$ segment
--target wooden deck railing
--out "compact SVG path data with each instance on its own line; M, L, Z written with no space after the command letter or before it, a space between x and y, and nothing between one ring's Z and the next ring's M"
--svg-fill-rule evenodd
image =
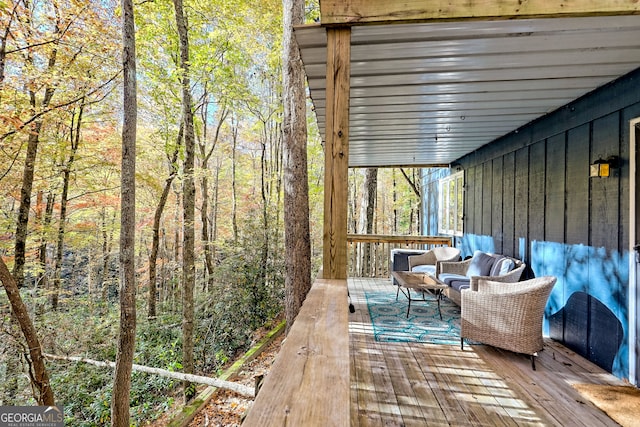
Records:
M390 256L391 250L396 248L415 249L429 249L435 246L452 246L452 240L450 237L434 236L411 236L389 235L374 235L348 234L347 238L348 244L348 255L349 259L348 272L348 277L385 277L389 276Z
M348 427L350 414L350 373L347 280L334 280L316 279L293 325L290 330L276 359L243 423L243 427L288 426L323 427L327 426Z

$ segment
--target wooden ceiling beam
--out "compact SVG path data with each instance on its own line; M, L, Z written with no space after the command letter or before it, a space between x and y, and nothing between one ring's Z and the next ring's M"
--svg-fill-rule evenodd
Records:
M604 16L615 15L640 14L640 3L635 0L566 0L557 2L546 0L422 0L391 1L386 0L320 0L321 25L330 26L402 23L413 22L473 20L499 20L550 17Z

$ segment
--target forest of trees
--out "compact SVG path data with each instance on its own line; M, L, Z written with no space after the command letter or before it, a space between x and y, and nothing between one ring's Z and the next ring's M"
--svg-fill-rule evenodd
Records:
M29 405L49 402L37 385L37 357L21 328L21 314L10 301L9 281L15 285L44 352L107 361L117 361L123 265L131 262L137 319L134 363L175 371L189 371L213 377L239 351L251 345L255 330L283 316L285 286L284 231L282 61L283 8L281 0L159 0L134 2L137 97L137 132L135 136L135 239L123 256L123 205L130 194L123 179L123 90L123 17L121 3L111 0L0 0L0 256L0 279L6 291L0 294L0 405ZM354 169L350 177L350 232L386 234L419 234L419 180L415 171L395 169ZM65 406L66 425L106 425L110 423L114 371L81 363L45 361L55 402ZM322 146L311 108L307 108L309 205L312 275L321 265L323 156ZM131 423L138 424L155 418L171 406L181 382L134 372L130 389ZM318 17L317 5L307 4L305 19L309 22ZM183 302L190 281L192 307ZM184 396L193 396L193 385L185 384Z

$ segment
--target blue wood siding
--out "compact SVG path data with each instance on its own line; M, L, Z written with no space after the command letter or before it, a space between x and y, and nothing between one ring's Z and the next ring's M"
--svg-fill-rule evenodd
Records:
M494 239L494 248L496 253L503 253L503 218L504 182L503 177L504 173L503 166L504 161L502 157L492 160L492 194L491 225L492 223L491 234Z
M526 274L537 276L549 274L559 277L545 313L545 330L553 338L622 378L629 375L627 339L628 335L629 227L629 119L640 116L640 68L634 72L579 99L457 161L465 171L465 234L459 245L464 257L477 249L503 253L523 259L532 269ZM617 155L622 161L611 178L589 178L589 165L595 161ZM432 209L431 215L437 215L437 209Z

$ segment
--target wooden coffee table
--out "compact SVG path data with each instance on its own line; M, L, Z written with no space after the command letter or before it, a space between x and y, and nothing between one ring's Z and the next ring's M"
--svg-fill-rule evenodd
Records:
M424 294L428 291L434 295L437 302L440 319L442 320L440 302L442 291L447 288L447 285L440 282L430 275L423 273L417 273L406 271L392 271L391 274L397 281L399 289L408 300L407 317L409 316L410 309L412 301L427 301ZM421 299L412 298L411 294L411 290L423 294Z

